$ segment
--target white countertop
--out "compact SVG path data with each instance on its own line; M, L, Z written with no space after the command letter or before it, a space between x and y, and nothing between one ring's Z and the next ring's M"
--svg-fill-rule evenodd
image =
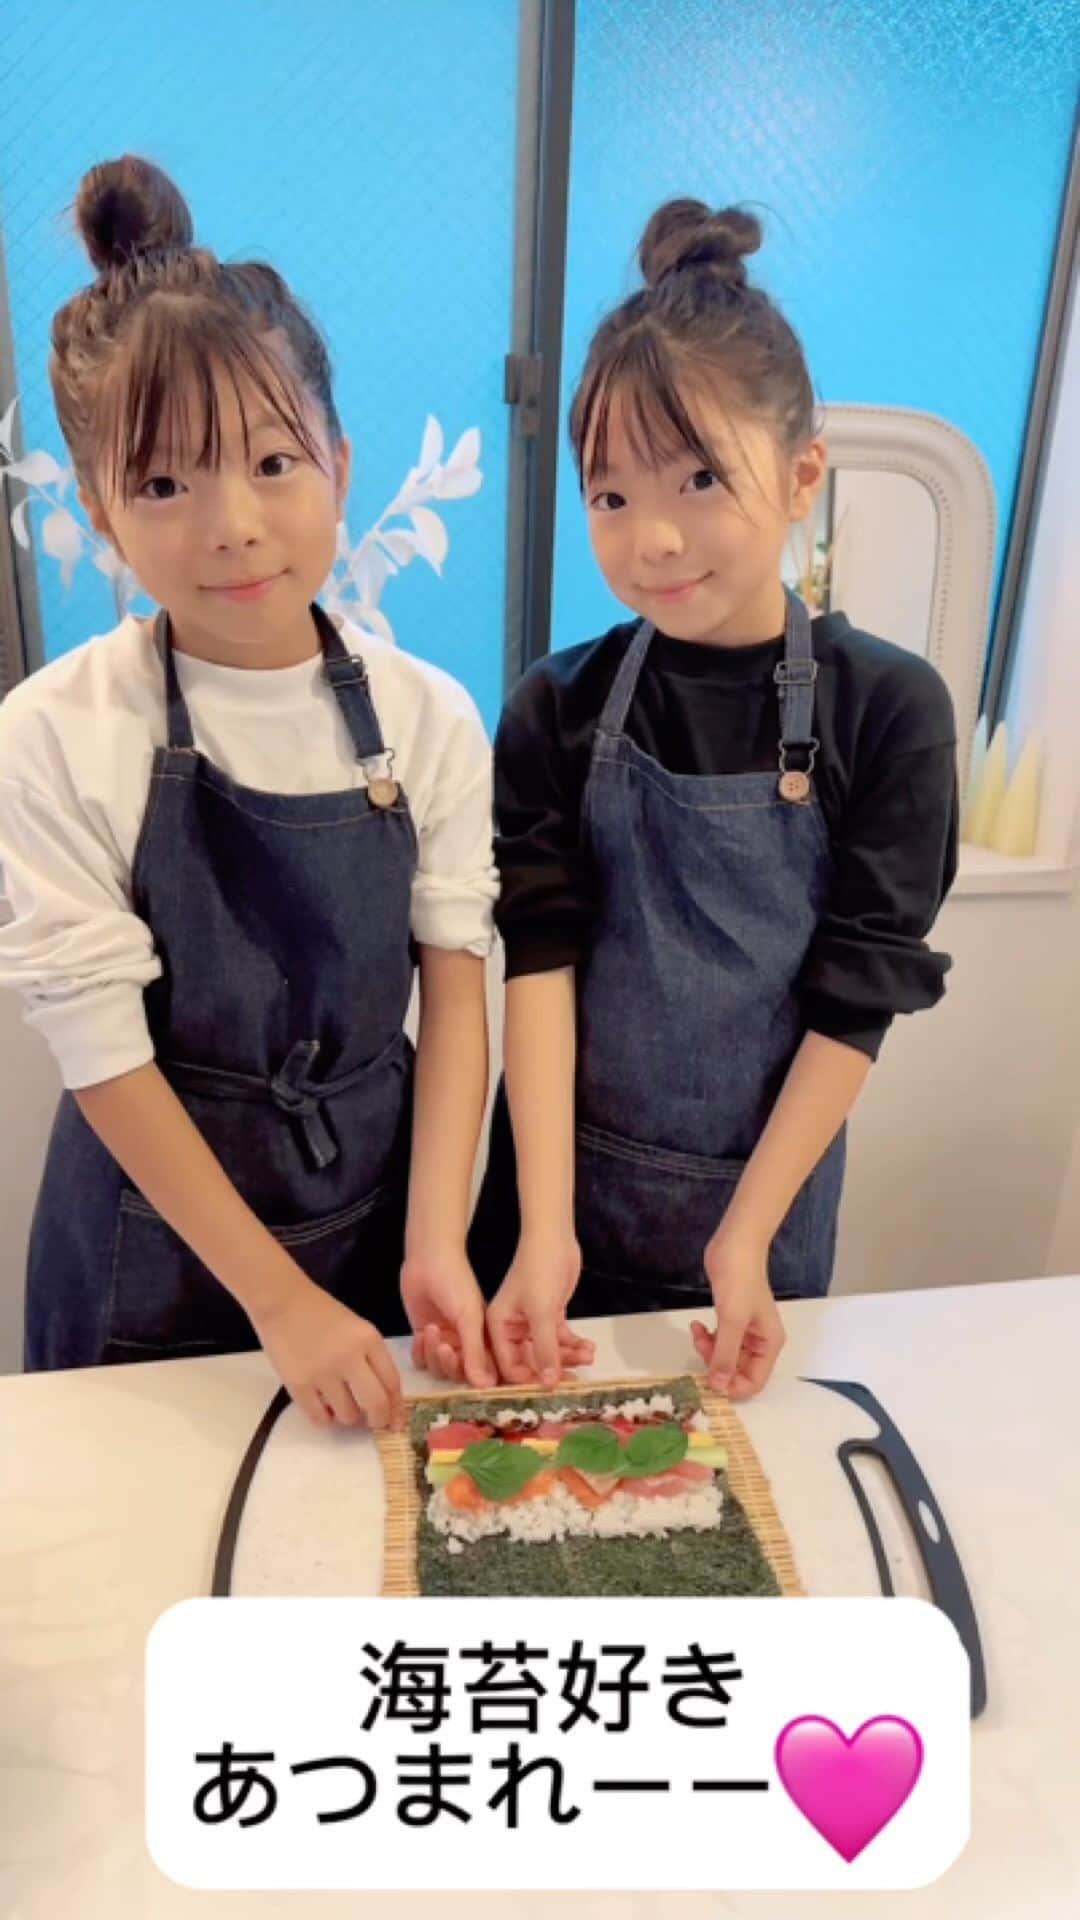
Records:
M871 1552L834 1454L837 1440L872 1429L855 1407L800 1382L801 1373L861 1380L874 1390L910 1442L947 1517L972 1590L988 1663L989 1706L973 1731L973 1837L964 1855L938 1885L914 1893L863 1895L859 1911L930 1920L1075 1920L1080 1910L1080 1415L1074 1377L1080 1348L1080 1277L801 1302L785 1310L790 1342L766 1396L742 1409L811 1594L877 1592ZM142 1668L146 1631L173 1601L207 1591L219 1523L241 1454L276 1384L261 1354L216 1359L0 1380L0 1912L6 1920L165 1920L375 1916L380 1920L431 1920L431 1896L344 1894L195 1894L167 1883L145 1855L142 1819ZM382 1485L369 1435L315 1433L292 1408L279 1425L253 1487L235 1572L237 1591L377 1591ZM836 1899L824 1894L513 1894L513 1920L693 1920L732 1915L758 1920L835 1920ZM597 1322L597 1375L685 1371L693 1365L684 1315ZM505 1894L446 1893L435 1904L440 1920L506 1920ZM887 1532L900 1591L922 1591L900 1534ZM406 1369L406 1390L431 1384Z

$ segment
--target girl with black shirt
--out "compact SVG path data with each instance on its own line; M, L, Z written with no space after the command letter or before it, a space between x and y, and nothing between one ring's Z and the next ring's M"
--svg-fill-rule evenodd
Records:
M606 582L637 618L536 664L510 696L496 739L497 850L507 973L505 1063L471 1249L489 1298L488 1335L504 1378L556 1377L570 1298L577 1316L712 1304L717 1328L695 1321L693 1338L713 1385L740 1397L764 1385L785 1337L776 1300L825 1293L831 1280L847 1118L894 1015L935 1005L950 961L925 942L956 869L955 723L946 687L925 659L856 629L841 611L813 618L780 579L790 526L811 514L827 463L798 338L743 264L762 237L752 216L681 199L658 209L639 248L645 286L609 314L593 339L570 419L593 547Z

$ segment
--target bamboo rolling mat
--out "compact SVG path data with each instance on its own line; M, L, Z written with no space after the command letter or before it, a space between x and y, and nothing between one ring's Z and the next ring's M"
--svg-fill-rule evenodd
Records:
M769 1485L746 1432L730 1401L702 1386L700 1393L702 1407L713 1435L728 1451L727 1484L742 1508L784 1596L801 1597L804 1593L798 1577L790 1544L775 1508ZM385 1480L386 1510L382 1593L387 1596L414 1596L419 1593L416 1546L420 1506L414 1451L407 1432L378 1432L375 1437ZM428 1400L443 1402L453 1398L492 1400L501 1398L525 1406L538 1397L550 1402L560 1390L535 1390L509 1387L480 1391L472 1390L406 1397L408 1411ZM582 1390L644 1394L663 1389L664 1380L638 1378L575 1382ZM563 1397L569 1397L569 1382Z

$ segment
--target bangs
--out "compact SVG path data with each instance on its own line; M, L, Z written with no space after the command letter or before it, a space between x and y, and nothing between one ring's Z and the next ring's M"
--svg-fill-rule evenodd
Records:
M244 312L162 293L141 305L100 393L95 437L110 490L129 501L166 456L169 466L215 468L220 465L222 443L221 386L230 382L241 422L246 457L250 457L249 413L253 401L260 402L317 465L325 466L325 457L304 416L304 389L283 358Z
M725 462L706 438L684 398L670 352L651 329L636 328L615 344L610 353L597 365L575 399L571 421L571 435L583 487L608 469L612 410L616 405L634 460L654 471L688 453L715 474L728 491L734 492Z

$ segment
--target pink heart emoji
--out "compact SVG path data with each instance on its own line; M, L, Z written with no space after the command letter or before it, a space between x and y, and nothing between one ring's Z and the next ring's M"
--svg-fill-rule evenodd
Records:
M808 1715L787 1723L776 1741L775 1758L781 1780L790 1799L822 1837L850 1864L899 1811L912 1792L922 1770L924 1748L920 1735L907 1720L882 1715L865 1722L849 1740L831 1720Z

